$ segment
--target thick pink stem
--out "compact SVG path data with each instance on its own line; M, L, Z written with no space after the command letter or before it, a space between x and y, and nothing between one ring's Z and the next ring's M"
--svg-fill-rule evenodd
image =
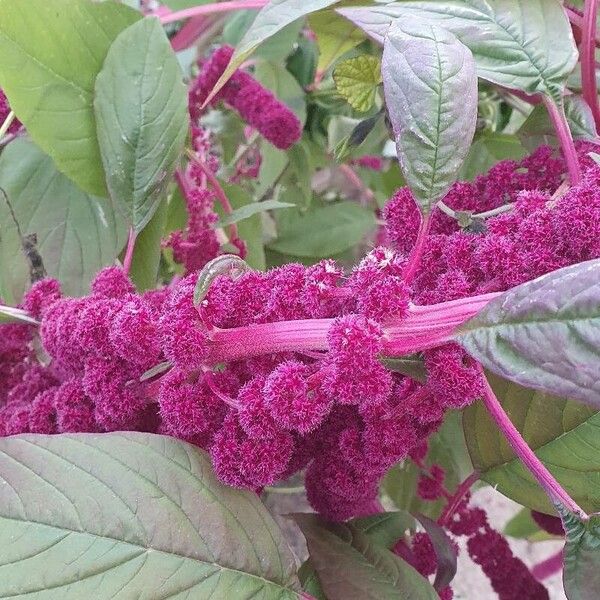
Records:
M133 228L130 228L127 246L125 255L123 263L123 268L124 272L128 275L130 271L132 263L136 240L137 238L137 234Z
M203 31L212 23L211 19L204 16L199 16L191 19L183 26L171 40L171 45L174 51L178 52L190 47Z
M228 329L214 329L210 334L210 353L208 362L212 364L242 359L246 357L288 351L303 353L328 350L327 334L334 319L306 319L253 325ZM383 356L397 356L424 350L450 341L456 328L475 315L498 294L493 293L435 305L411 308L407 317L396 323L391 321L384 327Z
M539 581L546 579L559 572L562 570L564 562L563 555L563 551L562 549L557 552L545 560L533 566L531 571L533 576Z
M494 420L516 454L538 482L553 503L558 502L562 504L570 511L585 519L589 518L586 514L569 495L534 453L523 438L506 413L486 379L485 378L483 401L490 415ZM482 369L482 376L485 377Z
M422 216L420 225L416 240L403 274L404 279L407 284L412 283L420 264L427 236L428 235L431 223L431 213L428 213Z
M578 159L571 132L567 122L563 107L557 105L553 99L548 96L544 96L544 103L548 112L558 137L567 166L571 185L575 185L580 182L581 174Z
M259 9L263 7L267 4L268 0L231 0L233 1L219 2L197 6L163 15L159 17L162 24L166 24L203 15L240 10L253 9Z
M590 107L595 120L596 128L600 127L600 106L598 100L598 94L596 77L595 48L597 22L598 0L586 0L584 10L582 36L580 48L580 53L583 97Z

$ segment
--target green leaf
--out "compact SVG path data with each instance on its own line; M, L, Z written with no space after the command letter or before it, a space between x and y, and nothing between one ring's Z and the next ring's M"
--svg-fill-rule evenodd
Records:
M518 135L524 145L531 151L543 144L557 146L559 145L555 130L549 118L548 113L544 106L540 104L534 108L519 130ZM595 140L598 136L592 112L590 108L581 96L567 96L564 100L565 115L574 139L589 140Z
M298 575L304 590L314 598L317 600L327 600L317 574L310 561L308 558L301 566L298 572Z
M265 201L249 203L235 210L230 214L219 220L215 225L217 227L224 227L238 222L265 211L277 209L294 207L295 205L290 203L280 202L276 200L269 200Z
M523 387L488 373L488 379L495 393L511 420L538 457L584 510L595 511L600 510L600 483L596 477L600 468L600 439L598 435L600 424L600 414L584 405ZM463 426L468 449L475 468L480 471L482 479L495 486L503 494L523 505L538 511L554 514L554 509L533 477L516 456L495 423L490 417L482 403L477 402L463 413Z
M361 55L344 61L338 64L334 71L333 76L337 90L348 102L353 108L360 112L367 112L373 107L376 97L377 89L381 81L381 62L378 57L369 55Z
M330 10L325 10L313 14L308 17L308 22L317 39L319 46L319 61L316 68L323 73L332 66L334 62L365 39L365 34L357 26Z
M366 534L350 523L342 524L330 524L311 514L295 514L294 518L306 538L310 556L310 561L316 571L323 590L329 600L395 600L399 598L409 598L413 600L436 600L438 596L434 589L425 578L398 556L376 543Z
M504 534L517 539L524 539L530 542L535 542L559 539L557 537L542 530L532 517L530 508L522 508L515 516L511 518L504 528Z
M454 35L439 27L426 24L418 20L406 21L396 20L389 29L384 46L382 70L386 103L396 142L398 159L407 183L423 211L427 213L446 193L454 181L467 154L474 134L477 116L477 81L472 54Z
M167 202L163 201L144 230L137 237L130 272L130 277L139 292L155 288L157 284L157 280L162 252L161 243L164 235L167 218L168 208Z
M272 0L262 8L236 48L233 57L215 86L208 100L217 93L234 72L254 51L259 45L296 20L309 14L331 6L337 0Z
M370 210L349 202L342 202L309 209L305 214L298 211L285 211L289 215L284 223L280 222L280 226L278 238L269 244L269 248L280 253L308 257L328 257L342 252L360 242L375 226L374 214Z
M254 73L254 77L265 87L272 91L278 99L286 104L296 115L304 126L306 119L306 104L305 93L295 78L281 65L275 62L261 61L256 66Z
M140 232L150 220L162 199L183 149L188 128L187 105L187 94L179 65L159 21L153 18L147 18L131 26L120 34L109 50L103 67L97 78L94 105L98 129L98 136L110 194L131 227Z
M470 148L464 163L460 170L459 177L460 180L472 180L478 175L486 172L499 161L504 160L518 160L522 158L527 154L526 150L516 136L499 133L489 133L483 135L474 141Z
M93 108L94 83L111 44L121 31L142 17L139 13L126 6L110 1L95 3L83 0L0 0L0 85L8 96L11 106L35 142L54 159L59 170L75 182L88 193L102 196L106 195L106 188L96 133L96 126Z
M582 521L580 517L567 511L563 507L561 514L566 533L566 542L564 552L564 561L563 580L565 592L568 600L597 600L598 594L600 563L600 515L591 515L588 521Z
M445 485L448 490L454 491L461 482L472 473L473 467L468 453L462 428L460 413L454 411L447 414L440 429L429 438L429 447L425 462L428 466L439 464L446 471ZM432 502L422 500L417 493L417 487L420 471L412 461L407 460L396 465L388 472L383 482L383 489L398 508L407 510L412 514L423 514L433 519L438 519L446 503L442 500Z
M318 41L319 55L317 67L318 71L324 72L332 66L336 60L348 51L360 44L366 38L361 30L353 24L338 15L334 11L322 11L312 14L308 18L308 22Z
M600 407L600 379L598 375L598 362L600 358L600 260L592 260L560 269L509 290L493 300L477 315L458 328L455 333L455 340L488 369L516 383L588 403L596 408Z
M473 52L479 77L496 84L521 90L531 94L539 92L549 95L559 102L564 91L567 78L576 64L578 55L569 22L559 0L451 0L442 2L434 1L409 1L369 7L341 8L337 11L361 28L378 42L382 43L392 21L399 19L405 22L415 19L422 19L451 31Z
M39 323L36 320L29 316L27 312L21 309L15 308L8 306L0 306L0 324L11 323L16 323L36 325Z
M23 235L37 233L38 248L49 276L57 278L61 283L63 292L68 295L82 295L89 292L89 283L98 270L113 263L124 245L127 236L126 227L116 219L112 205L108 200L86 194L69 179L57 170L53 160L28 139L19 139L12 142L4 149L0 158L0 185L6 192L13 206ZM22 253L20 239L5 202L0 199L0 268L3 285L1 296L9 303L18 303L29 284L29 267Z
M415 520L407 511L394 511L376 514L365 517L355 518L350 521L353 527L370 537L373 542L386 548L391 549L404 535L406 531L415 527Z
M14 436L0 440L0 595L5 597L88 598L161 598L192 597L198 600L259 597L268 600L300 600L301 592L295 574L295 561L280 531L255 494L221 485L215 478L206 454L189 444L168 437L131 432L125 433Z

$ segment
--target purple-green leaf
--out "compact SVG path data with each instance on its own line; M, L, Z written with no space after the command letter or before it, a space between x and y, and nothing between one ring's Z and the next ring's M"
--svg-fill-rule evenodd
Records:
M294 519L301 529L307 541L311 563L316 571L323 590L328 600L396 600L400 597L415 600L437 600L438 596L433 587L410 565L383 546L373 541L369 536L351 523L341 524L330 524L311 514L295 514Z
M296 574L296 563L281 533L256 494L224 486L217 481L207 456L194 446L170 437L130 432L124 433L14 436L0 439L0 596L6 598L192 598L196 599L259 598L266 600L299 600L303 597Z
M591 515L588 521L582 521L580 517L567 511L564 507L559 506L559 511L561 515L566 534L566 542L564 552L564 561L563 580L565 592L568 600L597 600L600 583L600 515Z
M424 212L429 212L437 201L444 196L454 181L468 152L475 129L477 114L477 80L472 53L452 33L419 20L402 21L398 20L391 25L385 40L382 64L385 98L394 133L399 163L410 189Z
M525 386L585 402L597 408L600 404L600 260L592 260L558 270L514 288L492 301L475 317L459 328L454 339L487 368L503 377Z
M437 566L434 584L435 589L439 591L448 586L456 574L457 568L457 552L444 528L431 519L421 514L416 514L415 517L421 524L430 538L437 560Z

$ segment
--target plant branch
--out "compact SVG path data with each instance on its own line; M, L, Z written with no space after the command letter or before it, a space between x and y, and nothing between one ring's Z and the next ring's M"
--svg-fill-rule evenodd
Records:
M507 415L488 382L482 368L480 373L484 379L484 385L483 402L490 415L501 431L516 454L547 494L553 504L559 502L572 512L578 515L583 519L588 519L587 515L568 494L540 460L528 445Z
M574 144L572 135L567 122L563 106L558 106L553 99L545 95L544 102L552 123L559 139L561 147L567 166L571 185L575 185L579 183L581 176L580 168L576 151Z
M124 259L123 264L123 269L126 275L129 275L132 263L136 240L137 238L137 234L132 226L129 231L128 240Z
M160 22L166 24L178 21L203 15L214 14L222 12L229 12L238 10L255 9L261 9L267 4L267 0L230 0L232 1L219 2L201 5L159 16Z
M410 285L412 282L419 268L425 244L431 225L431 212L421 215L421 222L415 243L410 254L408 262L404 270L403 277L406 283Z
M595 51L595 43L597 23L598 0L585 0L583 21L582 38L580 46L580 55L582 82L582 89L583 97L591 109L597 129L600 127L600 106L598 100L598 94L596 76Z

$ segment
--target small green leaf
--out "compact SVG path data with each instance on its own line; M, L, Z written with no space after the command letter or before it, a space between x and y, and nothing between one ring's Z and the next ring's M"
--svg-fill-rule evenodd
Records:
M275 522L255 494L219 484L206 454L194 446L170 437L130 432L125 433L14 436L0 439L0 595L4 597L89 598L192 598L199 600L254 597L266 600L299 600L302 596L293 555Z
M30 136L56 162L57 168L90 194L106 196L106 188L97 138L93 106L94 84L111 44L120 32L142 17L139 13L124 5L111 1L98 3L82 0L0 0L0 86L4 89L17 116L25 125Z
M542 530L532 517L530 508L522 508L517 514L508 521L504 528L504 534L517 539L524 539L530 542L535 542L559 539L557 537Z
M558 146L558 141L555 130L549 118L546 108L541 104L534 107L534 108L519 130L518 135L524 145L532 151L540 145L544 144ZM564 109L568 124L574 139L589 140L595 140L598 136L593 115L590 108L581 96L567 96L564 100Z
M419 20L404 21L399 19L390 26L384 46L382 69L386 104L394 133L399 163L410 189L424 212L428 213L446 193L454 181L468 152L474 134L477 116L477 79L472 54L452 33Z
M183 148L188 128L187 95L180 68L158 19L147 18L131 26L120 34L109 50L103 67L97 78L94 106L98 125L98 136L110 194L131 227L140 232L150 220L161 202Z
M0 323L4 324L7 323L19 323L24 324L37 325L38 322L27 314L27 312L21 309L15 308L8 306L0 306Z
M597 479L597 474L600 469L600 441L597 434L600 423L600 413L585 405L523 387L488 373L488 380L504 409L529 446L575 500L586 511L600 511L600 484ZM474 466L481 473L481 478L494 486L503 494L528 508L551 514L555 512L546 495L534 478L517 457L481 402L477 402L463 412L463 426L468 449Z
M409 598L413 600L436 600L438 596L433 587L410 565L386 548L376 543L366 534L351 523L341 524L330 524L311 514L295 514L294 519L301 529L307 541L311 563L316 571L323 590L329 600L396 600L400 598Z
M600 358L600 260L592 260L557 270L511 289L493 300L476 316L461 326L455 333L455 340L488 369L514 382L547 392L582 401L600 408L600 379L598 375L598 362Z
M215 227L224 227L238 222L265 211L286 208L294 207L295 205L291 203L280 202L276 200L266 200L268 201L255 202L245 205L235 210L230 214L219 220L215 225Z
M144 372L140 377L140 382L146 381L160 374L165 372L170 369L174 365L169 361L165 361L158 364Z
M561 514L566 533L566 541L564 553L564 561L563 580L565 592L568 600L597 600L600 581L600 515L591 515L588 521L582 521L580 517L567 511L562 507Z
M309 209L305 214L298 211L284 211L288 214L280 224L281 225L277 239L269 244L269 248L281 253L304 257L327 257L340 253L357 244L375 227L375 218L373 212L356 204L347 201Z
M272 0L262 8L236 48L233 57L212 91L207 101L217 93L234 72L254 51L259 45L289 24L309 14L331 6L337 0Z
M329 9L312 14L308 18L308 22L317 39L319 51L319 57L317 67L318 71L324 72L332 66L337 59L363 41L365 36L361 29Z
M301 566L298 573L299 578L303 588L310 595L317 600L328 600L324 592L315 570L310 562L308 558Z
M52 159L26 138L13 140L4 150L0 158L0 185L6 192L14 208L23 235L36 233L38 242L38 248L49 276L57 278L60 282L64 293L68 295L82 295L89 292L89 283L98 270L113 263L125 244L127 233L125 226L117 219L112 204L106 199L87 195L68 178L57 170ZM18 303L29 284L29 266L22 252L20 239L6 204L0 197L0 266L2 285L1 295L7 303Z
M333 76L337 90L348 102L353 108L361 112L368 112L374 104L378 87L381 83L381 62L378 57L369 55L361 55L344 61L338 64L334 71Z

